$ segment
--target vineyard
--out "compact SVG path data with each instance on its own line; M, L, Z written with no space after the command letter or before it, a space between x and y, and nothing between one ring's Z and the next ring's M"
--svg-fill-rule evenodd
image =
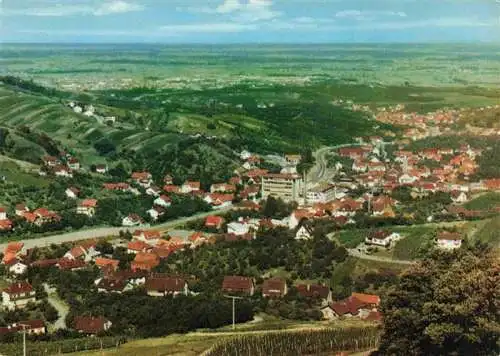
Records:
M32 356L46 356L50 355L100 349L113 348L117 347L126 342L126 339L119 337L104 337L102 338L91 338L71 339L59 341L47 342L27 342L26 347L26 354ZM23 346L22 342L17 342L15 343L5 343L0 346L0 355L11 356L19 356L23 355Z
M205 352L202 356L229 356L233 355L264 356L312 355L349 350L350 351L356 351L365 350L376 347L379 341L380 333L379 329L375 325L361 328L333 328L317 330L283 331L275 332L271 332L241 336L232 339L221 341Z

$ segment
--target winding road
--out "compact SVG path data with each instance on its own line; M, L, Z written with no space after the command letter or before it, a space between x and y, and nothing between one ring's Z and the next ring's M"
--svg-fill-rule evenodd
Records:
M315 162L315 166L310 169L308 176L308 182L312 185L316 184L323 180L330 178L328 175L328 163L327 154L332 151L340 148L347 147L359 146L361 144L355 143L348 143L346 144L339 144L341 145L323 147L314 152Z
M21 240L24 244L23 250L29 249L31 248L48 246L52 244L58 244L94 238L99 238L118 235L120 231L135 230L136 227L102 227L83 230L32 239ZM151 229L158 230L168 230L184 224L190 221L206 217L210 215L220 215L229 211L233 207L227 207L227 208L201 213L188 217L184 217L157 225L151 226ZM8 243L0 244L0 251L3 251Z

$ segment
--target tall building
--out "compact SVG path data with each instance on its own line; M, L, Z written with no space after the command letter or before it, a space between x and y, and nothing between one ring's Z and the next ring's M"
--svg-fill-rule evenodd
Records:
M262 197L265 199L270 196L276 197L288 202L293 201L299 201L299 196L301 191L302 181L301 177L297 174L268 174L262 177Z

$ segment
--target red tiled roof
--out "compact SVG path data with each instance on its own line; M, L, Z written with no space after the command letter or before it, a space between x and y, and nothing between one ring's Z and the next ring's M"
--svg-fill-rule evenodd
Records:
M165 185L163 188L163 189L165 192L178 193L180 192L180 187L175 185Z
M127 245L127 249L137 251L143 252L151 248L151 246L145 242L144 242L140 240L136 240L129 242Z
M143 236L145 240L159 239L161 238L161 234L159 231L153 230L136 230L134 233L134 237L138 237Z
M311 297L320 297L324 299L327 298L330 291L329 287L321 285L312 284L308 285L304 284L301 284L296 286L297 292L304 297L310 298Z
M97 206L98 201L95 199L84 199L80 204L81 207L94 208Z
M437 236L437 239L440 240L459 241L463 240L463 239L461 234L457 232L453 232L443 231L444 232L440 232Z
M56 265L57 264L59 260L57 259L47 259L43 260L38 260L31 263L31 266L39 267L42 268Z
M222 291L233 292L239 292L250 293L254 284L252 278L248 277L240 276L225 276L222 285Z
M202 184L198 181L187 181L182 185L188 186L192 189L196 189L199 190L201 185Z
M89 334L96 334L105 331L105 327L104 326L107 321L104 317L97 317L79 316L74 317L74 328L79 331Z
M106 258L101 258L99 257L95 259L95 262L96 266L100 267L111 266L115 269L117 269L118 268L119 260L112 259Z
M278 278L270 278L272 279L267 279L263 282L262 287L262 293L263 295L279 297L284 295L285 293L286 286L286 282L284 279Z
M205 226L210 227L216 227L221 225L224 221L224 220L222 217L218 216L207 216L205 222Z
M34 290L33 289L31 285L31 284L25 281L20 281L22 282L17 282L10 285L6 288L3 291L8 294L13 294L28 293Z
M86 267L86 265L85 261L77 259L76 260L72 260L64 258L59 260L57 264L60 270L69 270Z
M186 282L184 279L176 277L151 277L146 279L145 287L147 291L154 291L159 292L166 293L183 292Z
M357 293L352 293L352 295L351 296L359 300L363 303L375 305L379 305L380 303L380 297L376 295L367 294Z
M133 172L131 176L132 179L137 180L146 180L151 178L151 174L149 172L143 171L145 172Z

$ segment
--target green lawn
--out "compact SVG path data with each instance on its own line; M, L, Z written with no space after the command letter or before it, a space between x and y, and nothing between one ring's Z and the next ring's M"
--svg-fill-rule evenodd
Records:
M489 192L478 197L468 202L464 205L467 209L474 210L489 210L500 206L500 193L493 192Z
M337 240L341 243L347 248L354 248L364 241L366 237L370 230L366 229L354 229L341 231L336 235Z

